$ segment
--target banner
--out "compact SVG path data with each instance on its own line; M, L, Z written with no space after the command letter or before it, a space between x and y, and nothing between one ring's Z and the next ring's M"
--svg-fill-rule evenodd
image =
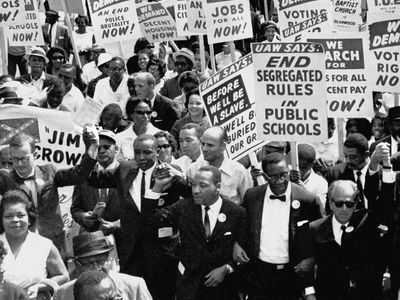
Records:
M36 146L37 156L35 163L42 165L51 163L61 168L71 167L78 164L85 151L85 147L80 135L74 129L71 114L67 112L46 109L28 106L8 105L2 105L0 111L0 135L2 138L0 141L0 147L7 145L12 137L19 132L24 132L33 136L37 142ZM73 186L69 187L58 188L61 213L63 218L67 239L67 254L72 256L72 237L71 232L76 232L77 224L72 219L70 212L70 208L72 201ZM7 134L7 138L3 137Z
M10 46L25 46L28 44L31 46L44 45L43 32L41 26L39 13L37 8L35 4L36 1L30 0L25 0L25 4L24 21L18 24L9 25L7 34Z
M373 1L368 1L368 14L385 13L386 13L398 16L400 15L400 1L396 0L371 0Z
M139 4L136 9L140 27L143 34L150 42L158 42L165 41L174 40L178 39L176 23L173 17L173 6L170 7L163 1L160 2L155 2Z
M239 40L253 37L250 8L249 1L233 0L224 1L214 0L207 0L206 8L207 28L207 37L210 44L220 43L222 42Z
M321 45L312 43L252 43L252 51L254 60L255 88L256 93L257 131L259 137L266 140L281 141L290 141L313 142L324 141L328 140L327 127L327 118L325 72L325 55Z
M333 33L326 37L326 34L306 34L307 41L321 44L325 51L326 59L325 63L326 67L326 79L328 108L328 117L349 118L360 118L373 117L374 114L370 75L371 71L371 67L368 49L368 40L367 35L359 32L355 33Z
M371 57L373 66L372 71L373 78L372 81L372 90L375 91L400 93L400 15L386 14L368 14L369 40L369 48L372 53Z
M228 136L227 157L231 159L237 160L244 156L248 153L255 150L263 145L264 141L258 140L256 130L255 103L255 95L253 87L253 73L252 69L253 63L252 55L248 54L237 61L218 72L205 81L200 86L200 91L206 112L213 126L222 126L226 131Z
M182 37L186 36L190 36L191 34L189 31L188 25L187 8L187 0L176 0L174 6L175 18L178 36Z
M330 33L332 30L332 7L330 1L320 0L301 0L297 1L279 0L278 9L279 25L281 32L281 37L286 41L300 41L302 38L302 34L308 32L317 32Z
M201 0L188 0L187 3L187 13L188 17L187 18L188 26L189 30L192 34L201 35L207 34L206 20L205 9L204 5L205 1Z
M333 0L333 29L340 32L344 32L348 31L353 32L359 32L359 29L362 24L361 11L361 0Z
M25 18L24 14L25 8L23 2L20 0L0 0L0 26L2 26L14 24L19 24L24 23L24 18Z
M88 2L90 8L94 32L97 43L110 43L133 39L143 36L137 23L137 19L134 1L126 0L105 1L95 0L89 0Z

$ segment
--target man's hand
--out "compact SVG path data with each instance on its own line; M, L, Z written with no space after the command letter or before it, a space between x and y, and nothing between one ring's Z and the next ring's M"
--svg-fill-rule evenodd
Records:
M314 265L314 261L313 258L306 258L301 261L294 267L295 273L299 274L303 274L309 272L313 269Z
M247 255L247 254L243 248L236 242L234 243L233 252L233 259L237 264L250 262L248 261L250 260Z
M206 282L203 284L207 287L215 287L222 283L227 273L227 268L226 270L225 264L224 266L217 268L213 270L204 277L207 278Z
M372 171L377 171L379 167L379 163L382 162L384 166L390 166L390 148L388 143L380 142L376 147L375 151L372 153L369 168Z
M98 145L99 143L99 137L98 132L95 126L91 124L86 124L83 129L83 133L82 136L85 143L90 145L93 144Z
M99 230L101 230L102 231L104 235L108 235L112 233L115 229L114 223L112 222L107 221L101 218L98 218L98 219L100 223Z
M90 211L82 214L82 221L85 227L90 229L91 228L95 227L98 223L99 222L96 216L93 215L91 211Z
M305 298L305 300L316 300L316 298L315 294L309 294L311 295L306 295Z
M293 169L289 171L291 172L290 173L289 175L290 181L296 183L296 184L300 184L301 182L301 174L299 170Z
M153 175L155 179L155 183L153 187L153 191L156 192L160 192L164 191L170 187L172 185L174 176L173 177L172 167L166 164L162 164L157 166L154 170Z

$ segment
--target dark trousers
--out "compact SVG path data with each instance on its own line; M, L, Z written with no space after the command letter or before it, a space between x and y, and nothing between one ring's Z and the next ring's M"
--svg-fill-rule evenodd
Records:
M296 275L293 268L288 264L279 266L263 262L259 260L254 264L252 273L254 288L250 290L248 300L291 300L295 299L299 296L300 292L296 283Z
M21 76L28 73L27 68L27 62L24 56L17 56L10 54L8 54L8 74L14 77L16 73L16 67L18 66L20 74L20 76Z

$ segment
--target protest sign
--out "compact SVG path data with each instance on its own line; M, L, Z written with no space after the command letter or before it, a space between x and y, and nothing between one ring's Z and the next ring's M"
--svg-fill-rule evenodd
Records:
M10 138L20 131L31 135L37 140L36 147L37 156L35 160L35 164L42 165L51 163L60 168L71 167L77 164L85 151L85 146L81 138L81 135L74 131L74 127L70 113L56 110L45 109L29 106L7 105L2 105L0 112L0 134L2 138L6 133ZM70 232L75 232L78 225L71 219L70 208L72 201L73 186L69 187L58 188L60 207L67 238L67 254L71 256L72 252L71 242L72 238ZM0 140L0 147L9 144L9 138Z
M40 45L44 45L43 33L41 28L39 12L38 12L35 1L31 0L25 0L25 5L24 20L22 23L9 25L8 30L8 39L10 46L25 46L28 44L31 46Z
M74 123L79 126L83 128L86 124L95 124L102 111L103 107L103 106L100 102L94 101L91 97L87 97L76 112L74 116Z
M2 26L14 24L19 24L24 22L24 17L25 5L19 0L0 0L0 26Z
M331 32L332 12L332 5L330 1L320 0L301 0L297 1L279 0L278 9L279 23L281 32L281 36L284 41L300 41L303 33L310 32Z
M368 14L369 40L369 49L372 53L371 57L373 66L372 69L372 90L376 91L400 93L400 16L392 14Z
M333 11L332 15L333 19L333 29L337 31L344 32L348 31L353 32L359 32L359 28L362 24L361 13L361 0L333 0Z
M398 16L400 15L400 1L398 0L374 0L372 1L368 1L368 14L385 13L392 14Z
M134 39L143 36L137 23L137 19L134 1L126 0L105 1L93 0L88 0L93 23L93 27L97 43L103 43L120 42L125 40Z
M326 59L325 63L326 67L326 79L328 108L328 117L349 118L372 117L374 112L373 107L372 91L370 86L371 82L370 76L371 68L368 49L368 39L366 34L358 32L356 33L331 33L328 38L326 34L309 34L305 35L308 42L320 43L323 47L325 51Z
M187 8L187 0L177 0L174 5L175 17L177 32L178 36L182 37L192 35L189 31L188 25Z
M167 5L166 1L157 2L144 3L137 5L137 9L136 9L140 27L144 36L151 42L158 42L165 41L174 40L178 38L176 23L172 15L172 11L169 7L169 2Z
M284 141L318 142L327 140L327 116L325 74L325 55L321 45L312 43L253 43L252 50L254 60L255 88L256 93L257 131L259 137L267 140Z
M240 40L241 39L252 38L253 36L251 20L250 6L249 1L233 0L224 1L212 0L207 0L206 8L207 30L208 43L213 44L228 41Z
M189 31L194 34L200 35L207 34L206 20L205 9L204 4L206 3L202 0L188 0L187 3L187 13L188 17L187 18Z
M252 55L248 54L215 74L201 84L200 91L206 112L213 126L222 126L226 131L228 136L227 157L235 160L239 159L248 153L255 150L263 145L263 141L258 140L256 130L255 105L255 95L253 87L253 73L252 66L253 62Z
M64 2L66 2L67 11L68 13L87 14L84 7L85 3L83 0L69 0ZM54 10L59 11L64 11L63 4L62 6L62 1L58 0L47 0L49 3L49 7Z

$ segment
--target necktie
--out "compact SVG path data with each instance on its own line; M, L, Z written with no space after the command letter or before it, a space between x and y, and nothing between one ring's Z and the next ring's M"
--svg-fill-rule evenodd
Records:
M52 32L54 27L53 25L55 24L51 24L49 27L49 43L50 47L55 46L53 45L52 44Z
M359 200L360 198L359 208L365 208L364 197L363 193L363 189L361 181L362 172L361 171L357 171L357 182L356 180L357 187L359 191Z
M211 235L211 230L209 217L208 212L210 208L209 206L205 206L205 210L204 223L204 227L207 241L208 241Z
M277 199L283 202L287 201L286 200L286 196L284 195L278 196L274 195L270 195L270 199L272 200L276 200Z
M349 234L346 232L346 228L348 228L344 225L342 225L340 229L341 229L342 233L341 240L341 246L343 246L344 241L345 243L346 236Z
M143 170L142 174L141 185L140 196L141 194L141 198L142 200L145 194L146 183L145 182L145 173Z

